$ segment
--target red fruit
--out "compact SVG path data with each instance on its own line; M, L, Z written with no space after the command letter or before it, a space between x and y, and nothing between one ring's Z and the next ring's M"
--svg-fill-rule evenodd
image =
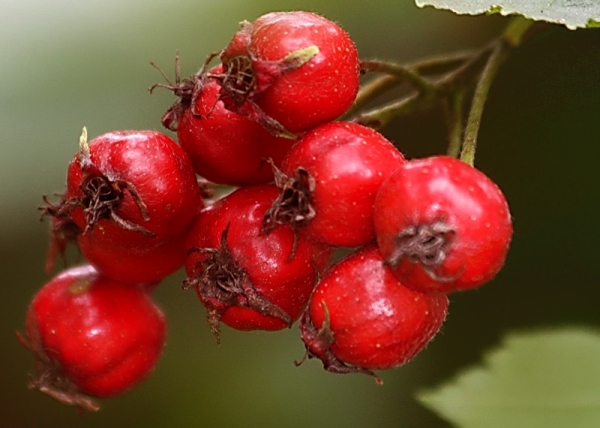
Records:
M80 251L86 259L92 265L105 276L114 280L135 284L143 284L159 282L183 266L185 258L185 235L151 246L133 246L117 242L110 236L105 235L101 227L97 227L94 231L78 235L77 241Z
M81 266L64 271L41 288L32 301L27 312L26 329L29 343L19 335L21 342L33 352L36 359L36 373L30 385L66 404L73 405L89 410L98 410L97 404L87 396L103 398L113 397L124 392L142 381L154 368L163 349L166 335L166 322L163 313L150 299L143 288L107 279L90 266Z
M355 252L339 262L326 272L317 286L301 323L302 338L307 350L307 356L321 359L326 370L336 373L362 372L373 376L381 383L372 370L389 369L406 363L425 347L439 330L447 314L448 300L445 294L424 294L404 287L386 266L376 245L371 245Z
M492 279L503 266L512 236L512 223L507 201L498 186L480 171L457 159L445 156L436 156L408 162L386 181L380 190L374 206L374 218L378 244L387 264L405 285L424 292L448 292L465 290L479 286Z
M283 157L294 141L290 139L280 138L273 136L254 121L226 109L219 99L219 86L214 79L202 79L197 82L193 99L189 100L190 105L186 108L178 106L177 134L180 145L188 154L197 173L208 180L217 183L238 186L268 182L273 180L273 169L264 159L270 158L279 166ZM222 67L213 68L210 73L222 73Z
M109 278L131 283L158 282L182 266L184 256L183 241L192 221L204 205L197 179L186 153L171 139L165 135L154 131L123 131L104 134L88 143L84 130L78 152L69 165L67 177L67 189L56 206L47 202L43 212L52 216L50 247L46 264L47 270L51 270L54 256L63 252L68 240L77 239L81 251L91 264Z
M203 205L196 177L187 154L169 136L153 131L118 131L104 134L87 143L84 138L80 145L80 149L69 165L67 177L67 192L62 211L66 211L84 234L100 230L106 239L110 236L113 242L136 247L157 245L183 235Z
M405 162L403 155L384 137L372 129L354 123L334 122L316 128L309 132L291 148L282 163L281 172L275 181L282 189L280 198L270 210L266 220L268 224L289 223L313 240L332 246L354 247L363 245L375 240L372 210L376 195L383 181Z
M291 227L283 225L273 228L269 234L264 233L262 227L264 214L279 193L277 187L270 185L259 185L239 189L211 205L200 214L190 234L186 245L189 250L185 265L188 276L184 284L195 288L200 299L208 310L209 326L218 339L219 321L239 330L277 330L290 326L301 314L307 303L319 273L319 269L331 257L331 251L318 244L314 244L301 235L295 234Z
M241 28L221 55L224 71L223 75L217 76L222 86L221 96L227 108L258 121L273 133L286 134L286 130L295 133L335 119L344 113L353 103L359 87L359 57L355 46L348 34L332 21L309 12L295 11L270 13L260 17L252 23L243 22Z

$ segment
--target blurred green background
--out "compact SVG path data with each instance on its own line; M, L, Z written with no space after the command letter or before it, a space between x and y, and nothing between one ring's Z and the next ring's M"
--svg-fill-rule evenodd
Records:
M177 426L228 427L448 427L446 423L416 403L414 392L449 378L459 368L473 362L506 331L569 324L599 325L600 176L598 162L600 151L600 30L571 31L556 26L520 49L504 64L493 87L483 119L476 164L502 186L511 204L515 225L514 242L505 268L493 282L477 291L452 296L449 316L443 330L421 355L404 367L380 374L385 384L379 388L368 376L327 374L316 360L295 368L293 362L304 354L296 327L279 333L240 333L224 327L221 346L216 345L206 326L205 313L194 295L180 291L181 272L168 280L154 294L170 319L170 337L161 362L147 382L122 397L104 402L100 413L83 415L27 388L27 373L33 369L33 360L14 338L14 330L23 328L25 309L36 290L47 280L42 265L47 241L47 225L40 223L37 210L42 195L62 190L67 163L75 152L81 127L86 124L91 138L114 129L161 129L159 118L174 98L166 91L147 92L147 87L162 78L148 63L152 60L171 73L175 50L180 51L184 76L197 70L208 53L224 47L242 19L252 20L267 11L299 9L314 10L340 23L354 37L363 58L392 59L403 62L434 54L481 46L499 32L507 21L500 17L459 17L447 12L417 9L411 0L332 1L298 0L127 1L3 0L0 15L0 341L0 427L170 427ZM445 151L444 121L438 111L401 120L383 131L411 158Z

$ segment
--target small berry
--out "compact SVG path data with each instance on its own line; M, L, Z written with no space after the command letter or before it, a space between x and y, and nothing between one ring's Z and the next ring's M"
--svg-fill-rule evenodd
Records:
M326 370L336 373L362 372L373 376L381 384L380 380L372 370L390 369L406 363L425 347L439 330L445 318L448 305L447 296L440 294L424 294L404 287L386 266L376 245L371 245L358 250L336 264L324 274L317 286L301 322L302 339L306 347L308 357L321 359Z
M185 245L186 235L153 245L135 247L117 241L111 236L106 236L101 228L92 232L81 234L77 237L77 244L81 253L87 261L105 276L114 280L134 284L143 284L159 282L183 266L185 258Z
M144 245L152 246L183 235L194 218L204 205L195 173L187 155L176 142L165 135L154 131L121 131L103 134L88 143L86 136L82 135L79 150L70 163L67 174L67 191L64 202L57 215L61 217L68 215L84 234L101 228L103 234L112 236L117 241L135 246Z
M294 11L290 12L275 12L263 15L251 23L245 21L230 43L220 55L224 67L223 74L216 76L222 86L221 97L227 108L258 121L274 134L297 133L338 118L352 105L359 87L359 58L355 45L347 33L332 21L310 12Z
M502 192L496 184L480 171L457 159L446 156L436 156L428 158L413 160L406 163L385 182L380 190L374 205L374 218L378 244L387 263L404 285L425 292L448 292L465 290L480 286L493 278L503 266L511 240L513 228L508 204Z
M207 307L209 324L218 341L220 321L238 330L277 330L290 326L301 314L307 303L321 269L328 261L332 251L295 233L290 226L281 225L271 230L268 234L263 231L263 216L279 193L277 187L270 185L258 185L241 188L221 199L200 213L187 241L188 254L185 265L188 276L183 285L194 287L201 301Z
M26 324L27 340L18 334L19 341L33 353L36 360L36 373L32 378L30 386L38 389L65 404L74 405L87 410L98 410L98 405L89 397L108 398L121 394L144 380L154 368L163 349L166 335L166 323L164 314L150 299L143 287L110 280L102 276L92 267L88 265L69 269L56 276L40 289L33 299L27 311Z
M181 108L177 123L177 133L179 144L189 155L196 173L208 180L216 183L237 186L264 183L273 181L273 171L266 159L270 158L278 166L285 154L294 142L290 139L280 138L272 135L255 122L243 116L226 109L219 97L219 86L215 80L205 78L197 82L196 92L189 108ZM221 73L222 67L213 68L210 73Z
M54 257L63 253L67 242L76 240L83 255L105 275L113 279L133 283L158 282L183 265L183 240L193 220L204 205L199 184L187 154L169 136L153 131L123 131L104 134L89 142L84 129L78 152L69 164L67 176L67 188L58 204L52 204L47 199L42 211L51 216L51 240L45 267L51 272Z
M369 128L351 122L334 122L317 127L305 134L290 150L282 162L281 172L276 175L276 183L281 189L280 197L268 212L265 221L268 226L276 224L290 224L311 239L332 246L355 247L375 241L375 232L373 222L373 203L382 183L405 162L403 155L384 136Z

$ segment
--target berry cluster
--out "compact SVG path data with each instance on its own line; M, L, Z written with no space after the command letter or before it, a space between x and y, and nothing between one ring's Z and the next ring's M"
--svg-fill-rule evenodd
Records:
M511 215L502 192L489 178L466 163L446 155L408 161L389 140L375 130L354 122L337 120L352 106L359 89L362 67L354 43L339 25L309 12L268 13L252 23L244 22L225 49L211 56L195 75L152 86L170 89L178 98L162 117L162 125L176 133L178 142L154 130L109 132L88 142L85 128L77 152L68 167L66 188L57 204L47 200L43 212L51 217L51 240L46 265L49 272L68 242L75 242L88 264L62 271L36 294L27 313L26 337L17 337L35 355L37 373L30 384L63 402L92 410L98 408L90 397L113 397L138 383L151 372L163 348L166 330L164 314L151 302L150 292L167 276L184 265L187 276L182 288L194 290L207 311L208 325L219 341L221 323L240 330L281 330L299 321L306 357L320 359L327 370L337 373L362 372L379 379L372 371L396 367L410 360L434 337L444 321L448 306L448 293L476 287L492 279L504 263L512 233ZM332 263L335 250L344 249L346 255ZM215 197L217 185L229 190ZM209 69L208 64L218 56L220 63Z

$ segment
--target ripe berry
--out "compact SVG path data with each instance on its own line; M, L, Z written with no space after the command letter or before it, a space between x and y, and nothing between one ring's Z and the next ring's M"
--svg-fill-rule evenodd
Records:
M26 330L29 341L18 335L20 340L36 357L36 375L32 377L31 385L65 404L74 405L86 410L98 410L97 404L88 397L108 398L122 393L139 383L153 370L163 349L166 335L166 322L163 313L149 298L144 288L107 279L99 274L94 268L88 265L69 269L56 276L40 289L33 299L27 311Z
M372 129L354 123L334 122L318 127L308 132L290 150L282 162L281 173L277 174L276 182L282 190L280 196L268 213L266 220L268 224L289 223L313 240L332 246L356 247L376 240L372 216L372 207L381 183L405 162L403 155L383 136Z
M125 131L103 134L88 143L84 130L79 150L69 165L67 176L67 188L58 204L47 203L43 210L54 218L51 223L51 241L46 264L47 270L51 270L54 256L63 252L67 241L77 239L80 249L88 261L110 278L132 283L157 282L183 265L183 239L193 220L204 204L197 179L186 153L171 139L165 135L154 131Z
M110 237L106 237L100 229L89 233L80 234L77 238L77 243L80 251L87 261L105 276L112 279L132 284L143 284L159 282L183 266L185 258L185 235L151 246L133 246L116 242Z
M243 22L240 29L220 55L224 70L223 74L217 76L222 86L221 97L226 107L259 122L273 133L285 134L285 130L295 133L335 119L344 113L353 103L359 87L359 57L355 46L348 34L332 21L309 12L294 11L290 12L276 12L263 15L252 23Z
M238 189L207 208L199 216L191 231L186 245L189 250L185 265L188 276L184 284L195 288L201 301L208 308L208 318L211 329L218 339L219 321L239 330L278 330L289 326L300 316L308 301L320 270L331 256L331 251L318 244L314 244L301 235L295 234L291 227L283 225L275 227L267 234L262 230L264 214L279 193L274 185L258 185Z
M188 108L178 107L177 132L179 144L189 155L196 172L207 180L217 183L238 186L268 182L273 180L273 172L271 166L264 159L271 158L276 165L280 165L282 159L294 141L290 139L275 137L255 122L245 117L226 109L219 97L219 86L214 79L201 78L196 85L194 96L191 100ZM221 73L222 67L212 69L211 73Z
M83 137L79 150L68 167L66 200L62 206L60 216L67 212L78 227L84 233L101 231L105 238L111 237L115 243L128 244L136 247L156 245L183 235L202 206L203 202L195 174L187 154L169 136L153 131L120 131L103 134L88 143Z
M512 222L507 202L500 188L480 171L457 159L445 156L437 156L407 162L382 185L374 205L374 218L378 244L387 264L405 285L424 292L449 292L469 289L479 286L492 279L503 266L512 236Z
M370 245L352 253L325 273L316 288L301 322L302 339L306 347L308 357L321 359L326 370L336 373L360 372L374 376L377 382L382 383L372 370L389 369L406 363L425 347L439 330L447 314L448 300L446 295L420 293L403 286L386 266L376 245Z

